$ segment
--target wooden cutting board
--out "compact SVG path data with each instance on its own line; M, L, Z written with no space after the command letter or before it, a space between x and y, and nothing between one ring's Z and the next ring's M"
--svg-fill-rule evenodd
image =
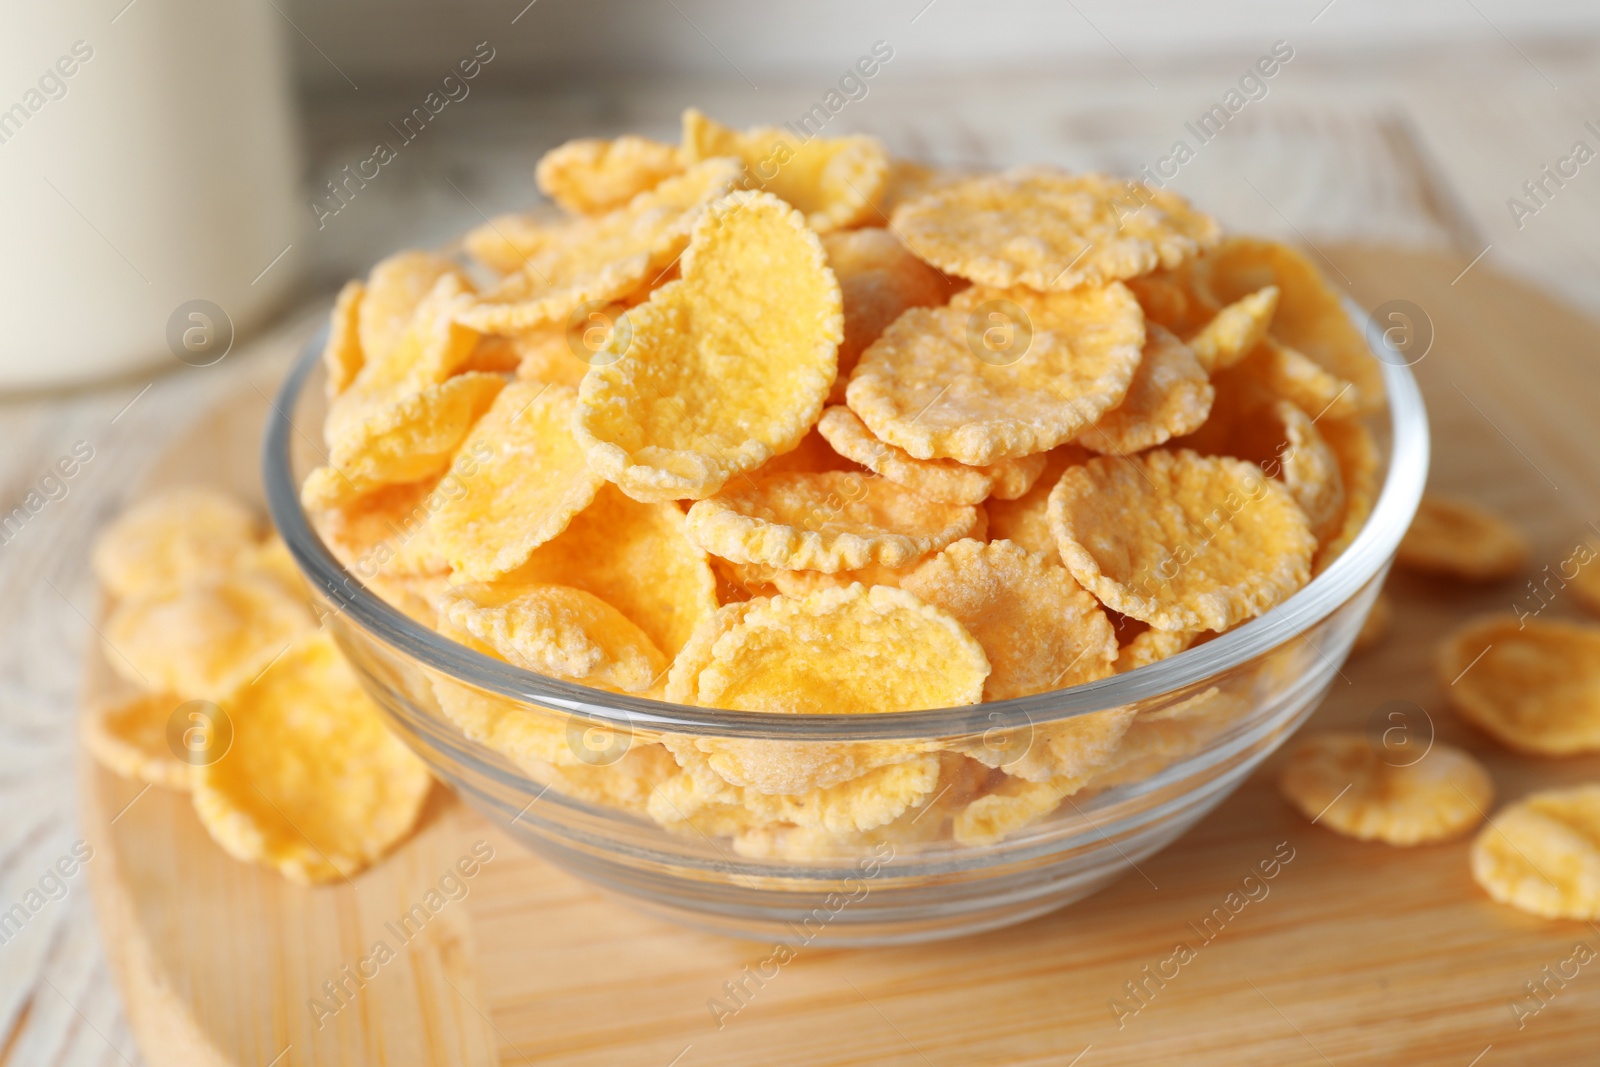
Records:
M439 789L420 834L386 862L346 884L306 890L228 858L205 837L184 796L117 780L83 759L80 781L99 923L144 1055L155 1066L384 1064L778 1065L1199 1064L1564 1064L1600 1059L1600 959L1572 973L1575 945L1600 951L1600 926L1537 919L1493 903L1469 880L1466 842L1404 850L1347 841L1292 814L1274 792L1275 759L1185 838L1094 898L1019 927L951 942L871 950L804 949L719 1024L709 1004L772 949L691 931L642 915L523 851L498 829ZM1396 250L1325 247L1328 271L1365 307L1406 299L1427 312L1437 337L1417 369L1431 410L1435 443L1433 487L1475 497L1514 518L1536 545L1530 572L1558 564L1599 517L1600 326L1479 264ZM1385 645L1350 661L1309 728L1360 727L1386 701L1411 700L1427 710L1441 740L1466 746L1489 764L1503 800L1543 787L1600 779L1600 757L1548 762L1505 754L1453 718L1428 667L1434 640L1465 614L1525 603L1522 580L1478 590L1396 575L1396 623ZM256 442L264 400L254 397L203 421L151 477L212 480L249 494L256 484ZM473 849L493 856L417 934L401 944L391 925ZM1265 894L1241 906L1243 878L1273 856L1282 861ZM381 938L399 954L358 987L352 975ZM1579 615L1572 598L1556 596L1547 616ZM90 665L89 695L106 683L103 665Z

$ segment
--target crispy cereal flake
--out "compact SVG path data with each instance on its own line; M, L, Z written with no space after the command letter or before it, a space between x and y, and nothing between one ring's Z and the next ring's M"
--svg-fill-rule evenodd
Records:
M1600 626L1508 616L1489 616L1470 623L1447 637L1436 655L1437 674L1457 712L1509 748L1536 755L1565 756L1600 750Z
M132 698L94 708L85 714L80 726L80 735L85 746L101 765L119 776L182 791L189 788L190 765L177 759L168 746L168 721L184 701L172 693L144 693Z
M1529 544L1525 536L1499 516L1467 500L1425 493L1414 518L1396 553L1396 561L1407 569L1477 582L1494 581L1514 576L1525 566L1529 552Z
M151 495L128 509L98 536L92 554L93 570L108 594L121 598L160 593L197 580L225 576L256 548L258 524L250 511L225 494L195 486L181 486Z
M1280 790L1289 803L1304 816L1340 834L1362 840L1406 846L1436 842L1461 836L1481 821L1493 797L1493 783L1486 769L1469 752L1437 742L1416 762L1398 765L1381 758L1363 733L1324 733L1301 741L1292 752L1280 776Z
M1138 368L1122 401L1076 437L1077 444L1095 453L1117 455L1141 451L1201 427L1210 412L1215 393L1203 368L1189 347L1160 325L1147 324L1146 341Z
M1222 309L1200 330L1187 339L1205 372L1210 373L1233 366L1247 356L1264 341L1278 302L1279 292L1276 286L1268 286L1235 301Z
M1112 609L1165 630L1222 630L1267 611L1308 582L1311 556L1316 546L1304 514L1280 484L1265 477L1253 463L1180 451L1156 450L1126 459L1100 458L1067 470L1051 496L1049 518L1063 561L1077 579Z
M879 440L899 447L917 459L951 458L975 466L1048 450L1075 437L1124 399L1139 365L1145 337L1143 315L1128 289L1116 282L1104 287L1046 294L975 287L958 294L947 308L914 308L901 315L862 356L846 391L849 405Z
M831 572L860 569L874 563L898 568L971 532L978 516L974 508L928 500L890 481L852 472L766 474L730 485L714 497L694 503L687 516L689 538L709 552L739 563L764 563L779 568Z
M956 504L977 504L988 498L992 492L1012 500L1026 493L1045 470L1045 455L1041 453L1014 459L1003 459L984 467L970 467L950 459L917 460L900 448L880 442L847 406L827 407L816 428L838 454L930 500Z
M535 171L536 184L541 191L569 212L582 215L600 214L624 206L638 194L647 191L685 170L681 155L675 146L633 135L625 135L614 140L588 139L571 140L547 152L540 160Z
M1215 220L1193 210L1180 196L1135 182L1094 174L1072 174L1052 168L1033 166L972 178L899 206L893 214L893 225L916 253L944 271L993 287L1026 286L1036 290L1060 291L1142 275L1160 267L1172 268L1217 241L1221 230Z
M841 322L839 290L817 240L797 212L767 193L739 193L718 202L701 220L682 262L683 279L664 285L630 313L632 327L626 350L592 368L580 390L576 432L591 467L636 499L651 501L708 497L732 477L798 445L819 414L834 377Z
M1533 794L1499 811L1475 840L1470 854L1473 878L1496 900L1539 916L1593 921L1600 918L1600 786L1590 785Z

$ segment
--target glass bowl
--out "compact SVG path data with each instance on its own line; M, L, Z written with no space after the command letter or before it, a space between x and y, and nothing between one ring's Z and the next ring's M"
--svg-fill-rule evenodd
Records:
M336 638L394 730L474 807L545 858L651 912L717 933L770 940L868 945L957 936L1016 923L1072 903L1123 876L1214 808L1310 715L1334 679L1378 591L1424 489L1429 449L1426 412L1410 370L1382 360L1391 424L1377 436L1387 458L1382 490L1369 522L1346 552L1302 590L1265 615L1180 654L1136 670L1066 690L958 708L861 716L787 716L689 707L605 692L537 675L445 639L381 598L328 550L299 504L298 485L317 461L324 406L319 341L312 341L282 388L264 439L264 478L272 519L313 590L325 603ZM764 790L784 789L761 776L775 768L811 767L817 784L871 768L888 778L863 801L832 790L806 800L760 793L772 822L752 827L742 810L656 786L678 767L669 749L700 765L722 759ZM1131 720L1114 760L1079 791L1029 811L1040 791L1017 787L1022 797L979 819L967 805L988 765L1017 766L1055 743L1091 745ZM909 802L890 786L923 775ZM495 748L470 739L498 733Z

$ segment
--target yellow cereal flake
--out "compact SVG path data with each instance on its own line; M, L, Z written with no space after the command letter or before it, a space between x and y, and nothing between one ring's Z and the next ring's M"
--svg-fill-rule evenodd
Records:
M364 362L359 329L359 314L366 287L359 280L351 280L342 287L330 316L329 333L324 346L322 359L325 372L325 391L330 401L351 384Z
M1482 820L1493 797L1493 783L1486 769L1466 751L1437 742L1416 762L1397 765L1380 757L1363 733L1324 733L1301 741L1290 754L1279 779L1280 790L1287 801L1305 817L1337 833L1365 841L1382 841L1395 846L1412 846L1460 837Z
M1593 921L1600 918L1600 786L1591 784L1564 790L1554 790L1532 794L1498 812L1472 844L1471 859L1472 876L1495 900L1543 917Z
M838 377L830 400L841 403L848 378L863 351L907 308L942 306L963 283L945 276L911 253L891 231L871 228L827 233L821 238L829 263L841 288L843 315L843 338L838 351Z
M1123 455L1148 449L1201 427L1210 413L1215 392L1194 352L1170 332L1158 325L1147 324L1146 340L1140 362L1124 397L1118 405L1100 416L1093 426L1077 435L1077 444L1099 454Z
M1453 706L1465 718L1511 749L1536 755L1567 756L1600 750L1600 627L1589 624L1490 615L1470 623L1445 638L1436 657L1437 673Z
M1076 579L1113 610L1166 630L1222 630L1267 611L1307 583L1315 544L1307 519L1281 484L1264 477L1257 466L1243 461L1159 449L1126 459L1100 458L1067 470L1051 496L1049 518L1064 562Z
M688 161L730 156L743 162L746 180L796 207L812 229L820 234L880 219L875 206L881 198L889 176L889 159L878 139L860 135L832 138L814 136L802 141L784 128L760 126L741 133L717 123L692 107L682 114L682 150Z
M681 154L675 146L633 135L626 135L613 140L575 139L550 150L540 160L535 171L536 184L541 191L569 212L582 215L600 214L624 206L638 194L650 190L666 179L682 173L684 166Z
M444 592L437 601L440 618L488 648L496 656L522 668L555 677L622 692L641 693L653 688L665 677L668 661L640 628L610 604L592 594L565 585L513 583L468 583Z
M564 324L573 311L589 301L614 301L652 283L683 252L692 230L710 203L732 189L737 178L737 165L729 159L702 162L607 213L542 224L532 220L496 219L466 238L470 249L496 266L512 268L495 288L457 313L457 320L483 333L517 333L548 324Z
M1242 390L1289 400L1318 420L1326 418L1355 418L1361 414L1358 395L1351 382L1333 375L1303 354L1269 337L1233 367L1218 372L1215 381L1219 391L1237 387Z
M1077 436L1124 399L1138 367L1145 338L1142 312L1126 287L1114 282L1106 287L1046 294L975 287L958 294L947 308L914 308L904 313L864 352L846 391L849 405L878 438L920 459L949 458L974 466L1048 450Z
M1279 300L1270 328L1272 337L1314 361L1332 376L1354 384L1353 401L1360 414L1372 414L1382 410L1385 394L1380 366L1334 291L1316 265L1299 251L1273 241L1231 236L1196 263L1197 281L1219 306L1230 304L1270 285L1279 289Z
M459 492L465 456L459 456L444 478L384 487L342 506L310 512L310 518L318 534L337 560L364 582L370 582L381 574L391 576L448 574L451 565L438 551L430 532L429 519L452 494Z
M1514 576L1525 566L1529 552L1529 543L1526 537L1498 515L1467 500L1425 493L1414 518L1396 553L1396 562L1407 569L1475 582L1496 581Z
M953 543L907 576L899 586L926 603L942 609L964 626L983 649L992 668L984 686L984 700L1002 700L1074 686L1111 675L1117 652L1115 635L1099 604L1061 566L1008 541L982 542L963 540Z
M880 564L872 564L862 568L829 573L820 571L771 569L767 581L777 592L793 597L802 597L826 588L842 589L857 581L867 586L880 585L900 587L905 579L915 570L916 566L928 557L924 556L899 567L887 567Z
M1204 326L1186 340L1207 374L1232 367L1246 357L1264 341L1277 306L1279 294L1277 287L1270 285L1237 300L1222 309Z
M878 440L847 406L827 407L816 427L836 453L929 500L955 504L977 504L988 498L992 492L1005 494L1003 499L1015 499L1028 491L1045 469L1045 455L1041 453L1014 459L1003 459L986 467L972 467L947 459L917 460L901 449Z
M1172 268L1217 242L1221 230L1215 220L1194 210L1177 194L1098 174L1072 174L1053 168L1032 166L972 178L901 205L893 212L893 225L917 254L940 269L994 287L1026 286L1040 291L1060 291L1142 275L1161 267Z
M567 329L553 324L494 340L506 345L515 361L512 368L518 378L544 383L569 386L575 389L589 369L589 361L576 355L570 344ZM620 305L608 305L596 313L612 315L621 314Z
M92 552L92 567L104 590L113 597L131 597L161 593L192 582L225 576L254 551L258 537L258 523L250 511L225 494L196 486L178 486L153 494L130 507L98 536Z
M1180 337L1193 337L1221 310L1221 306L1196 283L1195 272L1196 260L1186 260L1176 268L1159 270L1123 281L1136 296L1149 322L1159 324Z
M1060 555L1048 519L1048 497L1067 467L1086 462L1092 455L1076 445L1065 445L1046 453L1046 469L1025 494L1014 500L990 499L985 507L989 521L988 538L1010 540L1033 552L1040 553L1047 561L1060 563Z
M598 596L638 625L669 658L677 654L700 622L717 610L716 583L705 552L688 538L684 513L673 503L639 504L609 484L601 486L592 504L576 515L561 534L536 548L527 561L506 577L507 581L570 585Z
M1083 783L1072 779L1033 782L1019 778L1008 778L989 793L973 801L955 817L952 832L953 839L961 845L976 846L997 843L1039 822L1056 810L1068 796L1082 788Z
M825 590L806 598L775 597L754 603L741 620L715 642L710 663L700 672L696 697L702 706L782 714L864 714L957 706L978 702L990 667L980 645L954 618L903 591L886 587L852 586L843 590Z
M435 546L459 576L476 581L492 580L524 564L534 549L558 535L593 499L604 480L586 464L571 429L576 397L569 387L518 381L507 386L461 446L461 452L479 458L475 475L461 480L461 492L441 502L428 524Z
M473 372L450 377L374 413L346 436L330 442L329 465L314 470L302 487L302 500L310 509L346 505L362 495L392 484L415 482L441 474L476 422L487 412L506 382L498 375Z
M1113 673L1126 673L1185 651L1192 646L1201 634L1196 631L1170 631L1151 628L1146 628L1129 638L1117 651Z
M797 212L767 193L739 193L718 202L700 221L682 261L682 280L665 284L629 313L632 329L625 351L591 369L581 386L576 432L591 467L636 499L651 501L709 497L731 478L797 446L818 416L834 377L841 330L840 294L816 237Z
M674 657L666 680L665 699L671 702L692 705L699 704L699 675L711 662L716 642L742 620L744 616L754 605L752 601L740 601L721 606L716 611L700 620L688 639Z
M1076 791L1112 759L1135 718L1136 708L1122 707L1072 717L1053 722L1032 723L1021 728L992 729L977 739L959 744L960 750L977 761L1003 771L1012 778L1040 783L1051 782L1067 791Z
M264 574L238 573L229 576L123 600L114 608L103 627L108 662L128 680L144 688L174 693L183 699L220 699L256 676L301 635L315 626L305 601L285 590L281 583Z
M1222 692L1214 686L1157 712L1141 711L1122 736L1113 755L1092 773L1089 786L1097 792L1146 779L1197 753L1250 709L1250 704L1236 695Z
M122 777L183 791L189 788L190 765L176 758L168 745L168 722L184 701L172 693L145 693L132 698L95 707L85 714L80 726L80 735L86 747L101 766Z
M384 854L411 831L432 783L424 764L387 730L381 716L325 631L306 635L259 678L221 703L233 729L232 745L220 760L193 769L193 801L197 815L215 841L234 857L274 867L293 882L310 884L347 878Z
M714 497L694 503L687 516L689 538L709 552L739 563L764 563L777 568L831 572L860 569L874 563L898 568L971 532L978 514L973 507L930 501L888 480L852 472L765 474L730 485Z
M382 260L373 268L355 309L358 341L363 364L388 364L406 334L411 331L416 312L427 296L436 289L443 278L453 276L458 284L465 281L453 263L443 257L424 251L404 251Z

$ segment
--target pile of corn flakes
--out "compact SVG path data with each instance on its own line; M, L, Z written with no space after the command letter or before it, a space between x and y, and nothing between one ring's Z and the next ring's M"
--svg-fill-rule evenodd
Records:
M799 139L782 128L730 129L690 109L677 146L637 137L563 144L539 162L538 187L563 210L493 218L446 253L403 251L339 293L326 346L326 463L305 478L301 499L328 547L364 584L415 620L488 657L599 690L769 716L876 713L970 705L1061 690L1157 662L1268 611L1306 585L1351 543L1373 508L1379 455L1365 420L1385 405L1379 368L1335 293L1303 254L1274 242L1231 236L1176 194L1131 181L1036 166L974 176L895 159L871 136ZM560 713L433 676L439 714L537 779L578 800L624 809L686 833L729 837L741 855L804 858L883 839L994 842L1048 815L1071 794L1145 776L1200 747L1250 707L1247 698L1213 689L1153 716L1128 708L976 738L835 742L642 732L619 738ZM333 666L320 648L275 664L285 689ZM240 707L292 735L258 678ZM215 824L242 822L216 802Z

